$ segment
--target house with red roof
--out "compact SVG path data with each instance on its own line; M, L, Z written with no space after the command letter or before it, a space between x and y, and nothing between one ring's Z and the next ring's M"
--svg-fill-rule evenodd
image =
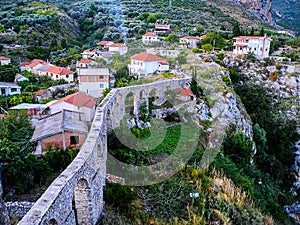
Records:
M67 69L62 67L53 66L49 66L45 71L48 76L52 79L54 80L58 80L63 79L69 83L70 83L74 81L74 75L73 71Z
M194 92L192 92L186 88L176 88L175 91L177 95L177 98L183 100L183 101L196 100L196 96L192 93Z
M86 94L81 92L77 92L75 93L67 96L55 102L48 106L49 110L50 110L50 114L53 114L63 110L67 110L81 113L81 120L86 121L92 121L95 113L96 103L92 96Z
M234 38L235 40L234 45L233 43L234 48L233 53L236 54L248 54L249 52L253 52L256 56L264 58L269 57L270 45L272 39L266 36L239 36Z
M44 65L48 65L49 63L44 61L44 60L39 59L35 59L29 62L24 62L21 64L20 65L20 69L21 71L25 71L25 70L27 71L35 74L38 75L38 69L44 66Z
M3 65L9 65L11 63L11 59L9 58L3 57L5 56L0 56L0 63L1 67Z
M131 57L131 62L128 66L130 74L138 77L141 78L145 76L149 75L155 72L161 72L168 71L169 69L169 63L165 60L155 55L146 52L143 52L136 54Z
M116 54L123 55L127 53L128 51L128 46L127 48L126 44L121 43L117 43L115 44L111 44L108 49L110 53L111 52L116 53Z
M185 36L181 38L180 39L180 43L185 44L188 46L186 47L192 48L196 48L198 43L201 41L199 40L203 40L201 39L208 37L205 35L201 36Z
M97 65L98 63L90 59L82 59L76 62L76 68L87 68L92 67Z
M155 24L155 29L154 33L158 34L159 33L171 33L170 25L166 24Z
M153 43L154 42L158 42L160 41L158 35L152 32L149 32L143 35L142 36L142 42L145 44Z
M96 44L102 49L108 51L110 45L114 44L114 42L110 41L101 41Z

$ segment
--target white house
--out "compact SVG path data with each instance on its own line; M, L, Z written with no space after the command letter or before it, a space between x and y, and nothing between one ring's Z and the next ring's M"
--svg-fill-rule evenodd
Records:
M205 38L206 37L208 36L204 35L202 36L187 36L180 38L180 43L185 44L187 44L187 47L191 48L195 48L197 47L197 43L199 43L201 39Z
M74 81L74 73L72 71L62 67L53 66L49 66L45 71L50 78L54 80L58 80L63 79L69 83Z
M272 39L265 36L264 37L260 36L241 36L233 38L237 41L233 44L234 48L233 53L236 54L247 54L250 52L252 52L257 56L265 58L265 57L269 57L270 44L272 40Z
M0 82L0 96L5 96L19 94L21 93L21 87L19 86L14 83L8 82Z
M82 59L76 62L76 67L79 68L87 68L92 67L97 65L98 63L92 60L88 59Z
M159 72L168 71L169 69L169 63L163 59L150 53L142 52L131 57L131 64L128 65L129 71L131 75L137 76L139 77L146 76L153 73L157 71Z
M109 72L108 68L79 68L77 69L79 84L79 91L84 92L93 96L97 97L101 94L103 89L108 88L109 88Z
M114 44L114 42L110 41L101 41L96 44L101 47L101 49L108 51L110 45Z
M20 69L21 71L25 71L25 70L38 75L38 69L44 66L44 65L48 65L49 63L44 61L44 60L39 59L35 59L30 62L25 62L20 65Z
M53 114L59 112L63 110L68 110L76 112L80 112L82 113L81 120L86 121L92 121L95 113L96 103L96 101L94 101L93 97L81 92L77 92L75 93L67 96L55 102L48 106L49 110L50 108L50 113Z
M9 65L11 63L11 59L1 56L0 57L0 65Z
M156 34L152 32L149 32L143 35L142 36L142 41L145 45L146 44L154 42L158 42L160 41L157 34Z
M113 52L119 54L119 55L123 55L127 53L128 49L128 47L124 44L120 43L118 44L111 44L108 49L109 49L109 52Z

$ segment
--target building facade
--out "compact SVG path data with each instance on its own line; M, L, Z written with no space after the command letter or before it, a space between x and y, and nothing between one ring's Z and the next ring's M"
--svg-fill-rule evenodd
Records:
M5 96L12 95L21 94L21 87L14 83L8 82L0 82L0 96Z
M272 39L265 36L264 37L260 36L241 36L233 38L237 41L233 44L234 48L233 53L236 54L247 54L251 52L253 52L255 56L263 57L261 58L269 57L270 45Z

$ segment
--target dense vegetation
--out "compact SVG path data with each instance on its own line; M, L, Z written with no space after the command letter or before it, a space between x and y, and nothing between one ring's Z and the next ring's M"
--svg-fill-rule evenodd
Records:
M10 111L8 116L4 120L0 120L0 163L2 167L1 173L4 190L4 195L7 199L11 198L15 194L19 194L28 193L29 190L45 185L49 185L52 178L51 173L57 173L63 171L76 155L78 151L73 149L69 149L66 151L56 150L58 151L49 151L44 157L40 158L33 154L34 149L34 145L29 142L33 133L33 128L29 122L29 118L26 111Z

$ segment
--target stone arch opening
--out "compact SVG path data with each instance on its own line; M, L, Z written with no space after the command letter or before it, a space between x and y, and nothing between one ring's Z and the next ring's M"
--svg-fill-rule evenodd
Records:
M92 210L90 208L89 203L91 192L90 194L90 189L88 183L86 179L82 178L78 182L76 187L75 188L72 201L72 209L74 210L75 220L76 224L92 224L92 218L90 214Z
M131 92L127 94L124 100L125 110L125 114L128 115L134 115L135 105L135 99L136 101L134 93Z
M158 104L159 100L159 93L157 89L155 88L153 88L150 92L149 94L150 98L150 103L154 104Z
M147 97L145 90L141 90L140 93L140 100L148 98Z
M51 219L45 223L43 224L48 225L58 225L57 221L55 219Z
M116 99L116 103L118 104L122 104L123 98L124 97L120 94L119 93Z

